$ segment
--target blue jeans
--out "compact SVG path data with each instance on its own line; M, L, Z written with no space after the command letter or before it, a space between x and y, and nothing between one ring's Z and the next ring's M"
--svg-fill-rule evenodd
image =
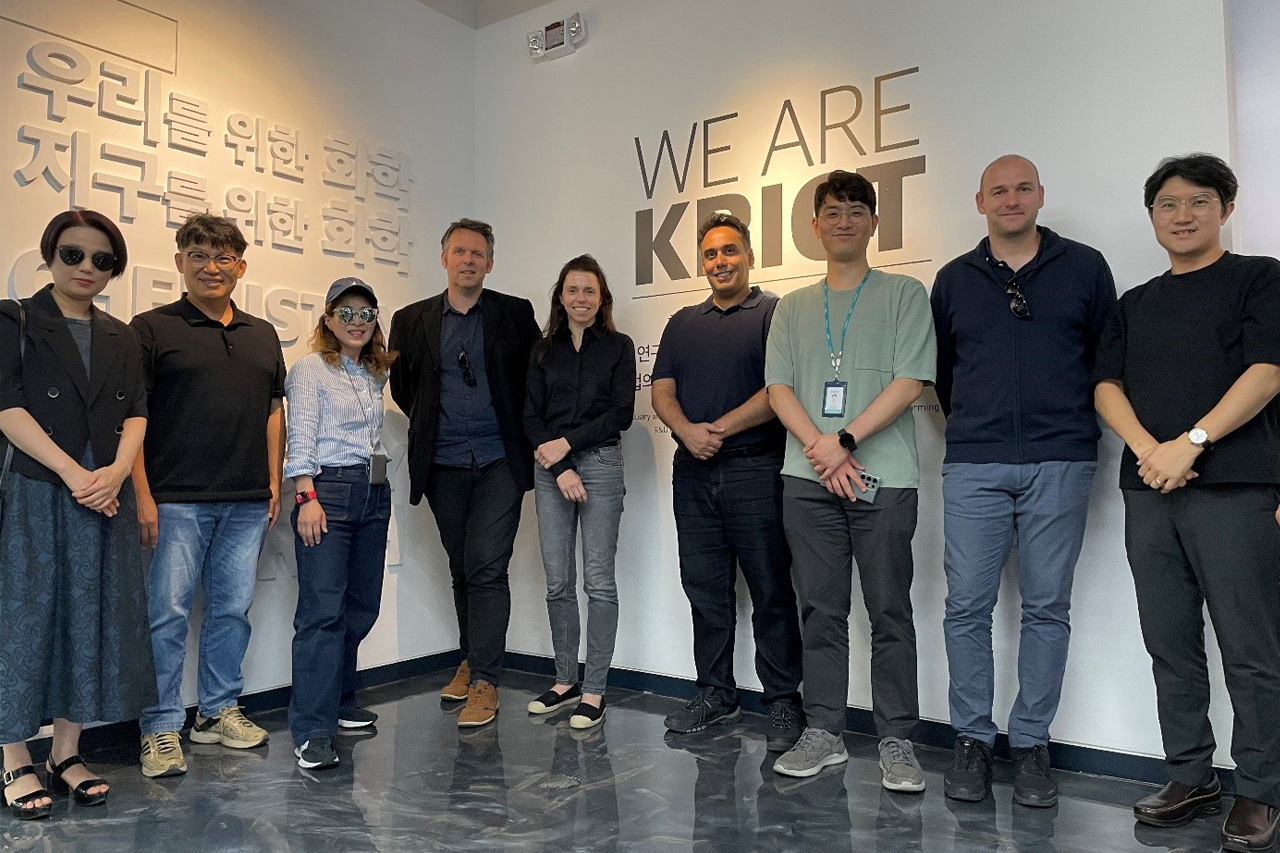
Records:
M546 598L554 650L557 684L576 684L581 631L576 586L576 545L580 523L583 546L583 580L588 599L587 644L583 692L603 695L614 650L619 608L615 575L615 554L625 491L621 449L617 444L572 454L572 461L588 495L584 504L565 500L557 485L555 475L539 466L535 470L535 500L542 556L547 582Z
M1084 536L1090 489L1097 464L1089 461L1054 461L1028 464L950 463L943 465L944 527L944 570L949 584L943 625L950 672L949 704L952 726L958 733L993 745L998 731L992 716L994 685L992 619L1003 572L1016 538L1019 552L1017 571L1022 610L1018 664L1019 692L1010 714L1008 731L1011 748L1026 748L1049 743L1049 729L1058 708L1068 652L1070 630L1069 613L1074 571Z
M314 480L319 503L326 515L328 531L316 546L306 546L295 532L294 539L299 588L292 646L292 688L288 724L296 746L316 737L332 738L335 733L340 710L353 707L358 686L357 649L378 618L383 583L390 510L390 485L370 485L365 466L325 469ZM296 506L291 519L296 532L298 512Z
M257 563L268 526L268 508L266 500L204 503L162 503L158 505L159 534L148 577L148 607L158 692L158 704L144 711L140 723L142 734L181 730L187 718L181 690L189 616L197 583L202 587L205 611L199 639L198 709L207 718L236 705L243 685L241 665L252 631L248 616L254 592Z

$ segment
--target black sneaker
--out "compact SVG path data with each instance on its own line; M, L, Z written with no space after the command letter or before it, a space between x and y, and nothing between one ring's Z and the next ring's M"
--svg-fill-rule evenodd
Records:
M769 727L767 735L767 751L772 752L786 752L797 743L807 724L807 718L800 704L793 699L780 699L769 705Z
M324 769L336 767L340 761L329 738L314 738L295 748L298 767L307 770Z
M689 733L701 731L712 725L727 723L738 720L741 716L740 706L736 701L730 703L721 691L710 687L704 688L680 710L665 717L665 725L671 731L681 733Z
M993 759L992 748L985 743L966 736L959 736L955 742L953 763L944 775L944 792L948 798L970 802L980 802L990 794L993 774Z
M377 722L378 714L362 708L354 707L340 710L338 720L338 726L343 729L354 729L371 727Z
M1014 800L1021 805L1039 808L1049 808L1058 802L1058 790L1050 771L1050 761L1047 745L1037 745L1031 748L1017 748L1011 749L1014 766Z

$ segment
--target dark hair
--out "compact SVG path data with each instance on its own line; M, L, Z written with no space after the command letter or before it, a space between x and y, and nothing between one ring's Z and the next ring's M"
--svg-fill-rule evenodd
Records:
M219 250L228 250L241 257L249 244L234 220L205 213L194 213L187 218L176 234L176 243L179 250L198 245L206 245Z
M326 363L335 368L341 366L341 345L326 323L326 319L331 316L342 300L349 295L358 295L367 299L366 294L358 290L349 289L330 302L326 304L324 314L319 318L316 329L312 333L309 343L312 351L321 353ZM384 376L398 356L397 352L387 350L385 338L379 321L375 321L374 330L360 352L359 362L371 373L377 376Z
M1197 186L1209 188L1215 191L1224 207L1235 199L1238 189L1238 182L1233 172L1224 160L1212 154L1198 152L1193 154L1164 158L1144 184L1144 205L1148 210L1152 209L1157 193L1170 178L1178 177Z
M866 204L873 216L876 212L876 192L870 181L858 174L841 170L835 170L828 175L827 179L816 187L814 201L814 212L816 217L828 195L840 202L851 204L860 202Z
M115 263L111 271L111 278L117 278L125 271L128 258L125 240L117 225L105 215L92 210L72 210L58 214L48 223L40 241L40 253L45 264L51 266L58 246L58 241L65 230L72 227L89 227L102 232L108 239L115 257Z
M447 249L449 239L456 230L467 230L477 233L485 239L487 245L489 258L493 258L495 241L492 226L482 221L467 218L463 218L450 224L441 239L442 250Z
M700 248L707 233L714 228L727 227L736 231L742 238L744 248L750 252L751 246L749 228L745 222L735 215L723 212L718 212L711 215L699 226L697 234L697 241Z
M568 327L568 316L561 299L567 275L575 271L589 273L595 276L600 286L601 302L593 326L602 326L611 333L617 330L612 317L613 297L608 285L605 274L599 263L590 254L583 254L568 261L562 268L551 292L551 306L550 313L542 338L534 345L539 365L543 362L555 336Z

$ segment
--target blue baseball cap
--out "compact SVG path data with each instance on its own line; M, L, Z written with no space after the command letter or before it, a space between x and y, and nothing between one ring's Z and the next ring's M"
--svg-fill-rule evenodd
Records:
M378 303L376 295L371 287L359 278L349 276L338 279L331 284L327 292L325 300L326 304L331 304L349 291L355 289L362 292L362 295L366 296L373 306L377 307Z

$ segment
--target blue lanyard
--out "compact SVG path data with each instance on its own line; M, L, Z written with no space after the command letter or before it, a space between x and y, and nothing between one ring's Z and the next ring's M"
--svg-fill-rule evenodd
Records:
M832 366L835 372L835 380L839 380L845 340L850 321L861 292L869 277L871 270L870 267L862 278L857 287L845 318L841 335L841 348L839 353L836 352L832 337L829 309L829 286L824 278L823 284L824 310L826 325L826 333Z

